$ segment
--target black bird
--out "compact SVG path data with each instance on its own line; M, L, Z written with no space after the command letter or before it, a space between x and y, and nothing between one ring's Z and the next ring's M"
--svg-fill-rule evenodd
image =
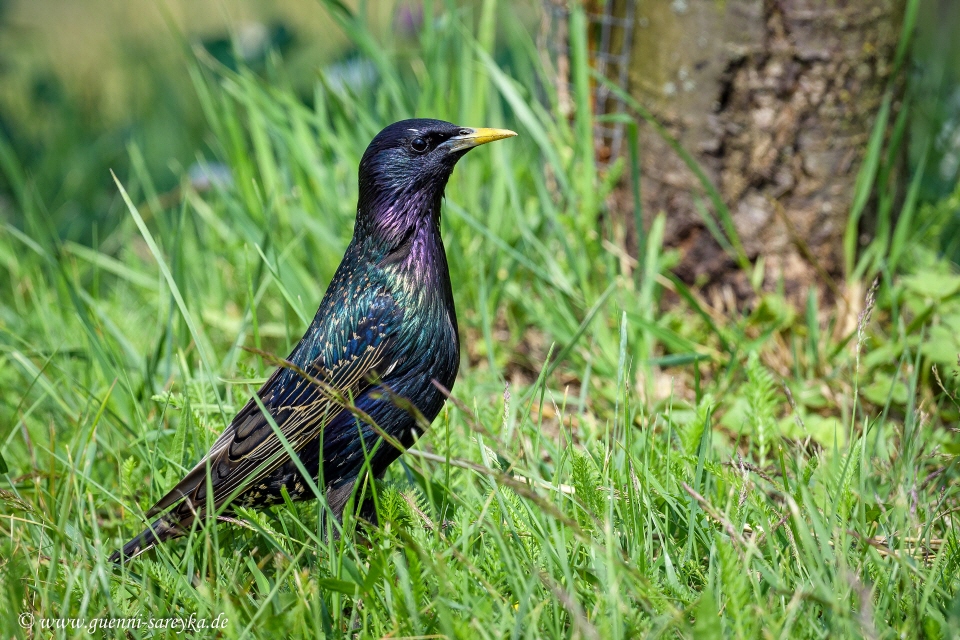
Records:
M322 476L324 495L334 515L339 519L369 454L373 477L380 477L401 452L395 444L408 448L422 432L416 411L429 423L436 417L446 399L433 381L448 389L453 385L459 365L459 338L448 266L440 232L440 210L445 187L457 161L472 147L517 135L509 130L461 127L440 120L414 119L395 123L382 130L367 147L359 166L359 197L354 235L312 322L284 366L277 368L258 392L260 402L314 480ZM229 504L261 508L282 501L282 487L297 501L316 497L255 399L250 399L201 461L147 513L148 518L166 512L109 559L114 562L128 561L163 541L187 534L196 519L205 517L210 506L229 514Z

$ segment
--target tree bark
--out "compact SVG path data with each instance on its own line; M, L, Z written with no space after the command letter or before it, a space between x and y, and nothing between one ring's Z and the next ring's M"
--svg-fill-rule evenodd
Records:
M728 206L749 260L764 259L764 289L774 289L782 282L789 297L803 296L811 283L824 287L825 274L838 278L843 272L842 240L854 190L855 177L891 70L901 15L900 0L642 0L638 3L630 72L630 92L658 118L703 167ZM681 262L675 272L683 281L707 287L724 300L741 302L753 296L748 277L712 237L697 209L697 196L710 206L696 177L655 131L646 126L641 134L642 199L646 221L661 210L667 214L667 244L680 249Z

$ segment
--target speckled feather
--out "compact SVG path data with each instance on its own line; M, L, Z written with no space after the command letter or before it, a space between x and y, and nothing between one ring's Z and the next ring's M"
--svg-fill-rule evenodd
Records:
M408 448L420 433L415 418L383 392L383 388L411 402L429 422L437 416L445 400L433 381L451 389L459 366L459 338L447 263L440 232L440 209L445 185L463 150L443 151L445 143L468 130L438 120L411 120L394 123L375 136L360 163L358 212L353 238L308 330L286 360L315 378L324 381L372 418L376 425ZM315 497L255 401L251 398L196 467L149 511L148 517L170 510L110 558L115 562L130 559L165 540L185 534L211 503L228 514L233 503L257 508L282 501L281 487L295 500ZM381 439L373 427L346 410L332 395L291 368L278 368L258 392L261 402L316 481L338 519L365 462L364 449L372 453L372 474L378 478L402 452ZM411 141L419 138L431 146L425 154L413 151ZM213 496L207 498L207 469Z

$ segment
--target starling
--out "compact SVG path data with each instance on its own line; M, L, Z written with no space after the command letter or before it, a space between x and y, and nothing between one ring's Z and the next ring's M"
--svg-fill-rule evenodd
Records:
M366 149L359 166L359 195L354 235L308 329L290 355L240 411L198 464L147 513L147 517L164 514L109 559L113 562L127 561L168 539L183 536L212 506L220 515L229 514L231 505L263 507L283 501L283 488L294 501L317 497L274 429L280 431L339 519L368 458L372 475L378 479L438 414L446 398L439 387L452 388L459 366L459 339L450 278L440 231L441 199L455 164L470 148L517 134L507 130L463 127L433 119L410 119L383 128Z

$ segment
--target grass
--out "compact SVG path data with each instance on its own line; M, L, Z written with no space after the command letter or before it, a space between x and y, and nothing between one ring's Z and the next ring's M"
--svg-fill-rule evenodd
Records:
M25 224L0 231L0 452L7 468L0 496L0 594L4 637L28 635L16 617L26 611L40 619L175 618L225 621L222 637L343 637L623 638L645 634L687 637L948 637L960 624L958 510L955 425L958 391L948 360L960 301L959 277L928 247L950 205L910 210L928 225L908 238L896 227L897 262L913 267L907 278L874 252L879 287L853 299L863 311L827 312L812 292L804 310L769 292L740 317L723 317L668 273L675 256L661 247L664 217L655 215L639 264L612 241L623 234L603 203L627 165L598 174L589 141L588 74L579 68L574 122L559 118L533 40L491 0L472 10L447 6L406 58L374 45L364 20L331 0L330 14L376 66L381 81L344 92L321 76L312 108L294 96L276 59L262 75L225 69L202 56L190 72L211 138L202 162L226 164L233 179L199 192L185 177L176 197L157 192L136 146L114 193L124 219L89 246L60 241L41 193L13 154L0 155ZM282 355L299 339L352 233L358 156L381 125L415 114L518 130L521 138L473 152L460 164L447 191L444 232L466 350L453 397L428 434L373 487L382 524L333 540L323 536L316 502L238 513L239 523L197 531L118 571L104 561L111 551L141 528L143 512L194 463L268 373L271 365L243 346ZM104 630L105 635L175 635L174 630ZM34 635L88 636L87 630L35 628ZM678 301L666 311L655 310L664 294Z

